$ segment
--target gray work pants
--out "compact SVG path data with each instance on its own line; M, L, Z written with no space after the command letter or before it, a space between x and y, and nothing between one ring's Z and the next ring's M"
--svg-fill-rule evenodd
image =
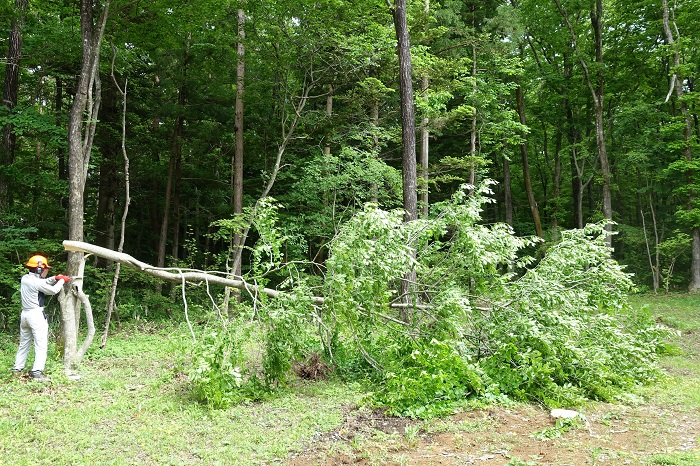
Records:
M37 308L29 310L23 310L21 314L20 331L20 341L14 365L14 370L20 370L24 369L32 341L33 339L35 356L32 371L43 371L46 363L48 342L48 323L42 308Z

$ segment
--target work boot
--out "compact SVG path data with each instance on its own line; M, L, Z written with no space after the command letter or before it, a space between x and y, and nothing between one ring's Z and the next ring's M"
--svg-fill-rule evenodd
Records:
M50 379L42 374L42 371L38 370L34 370L29 372L30 375L33 380L38 381L45 382L50 380Z

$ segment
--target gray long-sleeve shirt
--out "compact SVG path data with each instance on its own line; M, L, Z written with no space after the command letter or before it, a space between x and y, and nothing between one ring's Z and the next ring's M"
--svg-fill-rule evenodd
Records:
M20 290L21 292L21 298L22 310L30 310L39 308L43 308L45 295L54 295L59 293L64 284L64 279L56 280L55 277L41 278L39 274L30 272L22 277Z

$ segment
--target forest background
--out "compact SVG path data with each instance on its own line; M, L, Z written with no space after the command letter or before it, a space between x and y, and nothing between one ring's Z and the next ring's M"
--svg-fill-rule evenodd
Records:
M101 3L17 0L1 3L0 40L5 51L0 172L0 313L3 328L15 328L18 274L26 257L36 251L63 261L61 241L69 236L71 179L70 172L71 110L79 96L100 113L86 114L84 124L97 124L83 135L89 149L84 160L84 240L111 249L121 248L138 259L164 267L222 271L253 276L274 287L289 278L275 267L291 263L311 286L322 283L330 244L369 201L385 210L406 207L406 153L417 166L416 215L427 220L462 192L475 193L474 187L494 179L492 199L473 220L485 225L508 224L517 236L543 239L516 245L538 259L561 239L562 231L613 219L612 256L632 274L638 288L649 290L700 289L700 207L696 193L700 179L696 150L700 133L694 80L698 73L699 2L537 1L409 1L405 8L410 36L417 144L406 147L406 124L394 5L377 1L169 1ZM137 274L125 274L119 286L118 307L124 316L144 313L170 315L180 292ZM107 307L113 264L95 257L88 265L92 283L85 283L97 309ZM101 59L89 87L81 88L86 19L96 31ZM378 225L378 219L367 215L364 226ZM272 259L261 269L261 255ZM473 277L467 286L481 286Z

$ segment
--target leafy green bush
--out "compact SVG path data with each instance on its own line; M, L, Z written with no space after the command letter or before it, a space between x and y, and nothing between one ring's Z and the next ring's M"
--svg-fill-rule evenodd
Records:
M274 272L286 293L280 298L256 297L253 307L240 315L235 327L255 326L257 360L253 361L232 333L219 332L198 349L191 378L197 398L213 406L223 406L241 399L253 399L284 385L293 362L311 353L324 354L342 376L371 380L375 388L368 402L395 415L428 418L448 413L465 400L479 396L535 400L551 406L573 405L587 399L611 400L637 384L653 380L658 374L655 364L663 333L647 315L630 315L625 296L634 289L629 274L610 256L604 223L562 233L559 242L544 245L536 238L518 238L507 224L482 225L480 213L488 199L490 182L478 188L467 187L433 210L433 218L404 223L402 211L387 212L370 203L343 225L329 249L324 286L326 302L319 307L312 304L309 280L298 269L280 269L283 237L276 231L276 209L265 204L266 214L256 225L262 241L254 246L255 269L263 274L257 284L267 283L269 272ZM411 293L400 296L401 282L409 272L416 272ZM526 254L539 246L537 259Z
M220 328L210 332L192 348L192 359L191 368L188 374L190 379L191 393L194 399L213 408L224 408L247 399L259 397L258 382L255 376L251 378L245 366L241 335L232 326Z
M352 341L373 369L379 385L371 401L395 414L425 417L448 411L454 402L476 394L499 394L522 400L536 400L551 406L571 405L586 399L610 400L636 384L652 380L659 374L654 365L663 334L651 319L629 315L625 297L634 287L629 275L611 257L605 242L605 223L595 224L582 229L563 232L559 241L542 249L539 261L523 253L536 244L537 239L517 238L507 225L482 225L480 215L490 189L487 183L478 189L466 189L435 209L435 218L403 224L400 213L384 212L371 205L345 224L332 246L327 266L331 317L327 325L335 325L337 334L352 334L342 342ZM409 301L420 304L406 316L404 308L391 307L401 299L396 293L400 279L411 269L417 272L416 292ZM410 347L412 351L387 351L395 341L439 341L440 352L432 345ZM410 260L409 247L413 246L417 252L415 261Z
M452 412L455 403L461 402L468 397L481 394L484 389L480 368L470 363L458 353L450 343L433 340L423 344L408 343L400 347L406 352L394 360L394 364L386 370L383 382L373 397L373 401L380 406L388 407L388 414L421 418L428 418L447 414Z

